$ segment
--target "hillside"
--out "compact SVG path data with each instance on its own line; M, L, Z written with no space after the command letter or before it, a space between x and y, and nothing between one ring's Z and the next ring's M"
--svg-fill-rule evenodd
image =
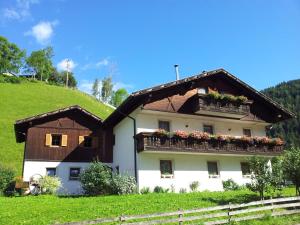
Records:
M296 114L297 118L289 120L288 121L279 123L273 126L274 127L271 131L271 136L282 136L286 140L288 145L293 145L300 146L300 79L296 80L285 82L281 83L273 87L261 91L290 110Z
M97 101L88 95L77 90L67 89L63 87L54 86L41 83L33 83L30 82L26 83L17 84L5 83L0 83L0 144L0 163L14 168L19 174L21 173L24 144L16 144L13 126L15 121L19 119L49 111L68 106L77 104L100 117L100 118L104 119L112 112L111 108Z

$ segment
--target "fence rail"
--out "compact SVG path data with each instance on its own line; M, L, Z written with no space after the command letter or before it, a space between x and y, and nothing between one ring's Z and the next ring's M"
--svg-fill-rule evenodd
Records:
M127 216L123 215L113 218L105 218L86 221L71 222L55 225L81 225L96 224L113 223L127 225L147 225L156 224L177 223L181 225L186 222L201 220L201 221L209 219L219 219L217 220L203 222L206 225L212 225L225 224L231 221L240 221L265 218L267 211L269 216L280 216L300 213L300 197L289 197L287 198L281 198L265 200L239 204L232 204L230 203L226 205L204 208L185 210L181 210L170 212ZM259 214L256 213L249 216L249 213L253 213L255 212L262 212ZM142 221L136 221L138 220L144 220Z

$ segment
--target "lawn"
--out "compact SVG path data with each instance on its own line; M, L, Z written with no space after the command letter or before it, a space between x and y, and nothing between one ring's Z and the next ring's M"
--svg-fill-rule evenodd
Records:
M18 175L21 175L22 163L23 157L24 143L19 144L15 142L14 125L16 120L64 107L72 105L80 105L103 119L105 119L113 110L112 108L107 106L84 93L77 90L69 89L62 87L47 84L40 82L34 83L28 82L26 83L17 84L5 83L0 83L0 135L0 164L14 168Z
M128 215L134 215L159 212L165 212L177 210L180 208L185 209L190 209L226 204L229 202L235 203L239 203L257 200L258 198L257 194L246 190L240 191L214 192L205 192L181 194L158 194L138 195L116 196L84 197L66 197L48 196L8 197L0 197L0 224L52 224L56 222L78 221L83 220L99 218L120 216L121 214ZM259 221L255 224L286 224L284 225L294 224L294 221L300 221L300 215L264 220L264 222ZM284 190L284 196L294 196L294 189L288 188ZM244 223L247 224L254 224L252 223Z

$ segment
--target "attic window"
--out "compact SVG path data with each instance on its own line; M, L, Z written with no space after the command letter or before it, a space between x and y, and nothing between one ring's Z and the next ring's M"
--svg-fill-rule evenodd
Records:
M51 135L52 139L51 137L52 140L51 145L54 146L61 146L62 136L61 134L53 134Z
M83 143L85 148L91 148L92 146L92 137L88 136L84 136L84 143Z

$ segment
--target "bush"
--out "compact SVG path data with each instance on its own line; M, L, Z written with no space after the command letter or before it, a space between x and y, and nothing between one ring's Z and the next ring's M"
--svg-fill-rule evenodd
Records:
M198 181L193 181L195 182L192 182L189 186L192 192L196 192L198 190L199 186L200 185Z
M115 173L114 173L112 177L111 188L111 194L116 194L120 195L125 194L129 194L136 193L137 191L136 181L134 177L127 175L122 175Z
M168 193L169 191L169 189L164 189L164 188L160 186L156 186L154 189L154 193Z
M180 188L179 193L184 194L182 193L187 193L187 192L186 188Z
M111 191L112 173L110 168L100 162L93 162L90 166L90 167L83 171L80 176L80 180L82 184L82 187L86 194L90 195L109 194Z
M57 191L61 186L61 180L57 177L45 176L39 180L40 185L41 185L43 195L44 194L55 194Z
M141 194L149 194L151 192L149 187L143 187L140 191Z
M241 188L233 179L229 179L225 181L222 181L223 187L225 191L234 190L240 190Z
M6 194L4 193L10 190L7 189L11 189L14 183L14 178L15 174L13 170L11 169L0 166L0 194L2 193Z

